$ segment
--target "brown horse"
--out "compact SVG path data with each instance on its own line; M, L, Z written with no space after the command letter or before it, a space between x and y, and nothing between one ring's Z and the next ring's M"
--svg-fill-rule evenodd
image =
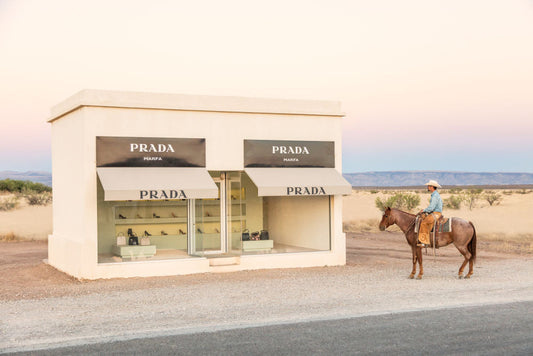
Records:
M476 256L476 230L472 223L462 219L453 217L452 222L452 232L442 232L436 233L436 248L446 246L453 242L455 246L464 257L465 259L460 268L458 274L459 278L463 278L463 272L467 263L469 263L469 271L465 278L470 278L473 273L473 266ZM413 264L412 271L408 278L413 279L416 272L416 266L417 260L419 265L419 273L416 279L421 279L423 275L422 252L421 247L417 246L417 235L414 228L415 226L416 215L411 214L397 209L386 208L379 226L380 230L383 231L391 225L396 224L402 231L405 235L408 243L412 248Z

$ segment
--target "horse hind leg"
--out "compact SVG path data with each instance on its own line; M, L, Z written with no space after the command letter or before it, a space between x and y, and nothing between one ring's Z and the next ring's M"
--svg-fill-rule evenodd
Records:
M467 279L471 277L473 273L473 262L474 264L473 258L470 258L469 261L469 271L467 275L464 277L467 278Z
M466 247L457 247L461 254L463 255L465 259L460 268L458 272L458 278L462 280L463 276L464 270L468 262L470 261L470 265L469 272L466 278L470 278L473 272L472 268L473 262L474 261L471 261L472 256L471 254Z
M460 268L458 272L458 278L461 279L463 278L464 269L467 263L468 263L468 260L465 256L465 259Z

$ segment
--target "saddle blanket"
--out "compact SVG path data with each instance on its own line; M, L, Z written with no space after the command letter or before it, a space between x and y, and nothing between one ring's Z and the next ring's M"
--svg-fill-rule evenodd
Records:
M439 225L437 225L437 232L452 232L452 217L448 218L445 218L443 223L440 221L438 221L442 223Z

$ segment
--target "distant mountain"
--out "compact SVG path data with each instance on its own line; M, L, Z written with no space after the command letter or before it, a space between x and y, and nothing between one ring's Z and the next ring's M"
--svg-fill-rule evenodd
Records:
M50 172L40 171L29 171L25 172L9 171L0 171L0 180L7 179L20 180L24 180L41 183L52 187L52 176Z
M420 186L432 179L436 180L443 186L485 185L529 185L533 184L533 173L485 173L463 172L427 171L382 171L380 172L349 173L342 175L355 187L385 187L408 186Z
M420 186L432 179L437 180L442 186L487 185L533 185L533 173L485 173L463 172L425 171L383 171L379 172L347 173L343 175L352 186L357 187L391 187ZM52 176L50 172L38 171L16 172L18 171L0 171L0 180L5 179L27 180L41 183L52 186Z

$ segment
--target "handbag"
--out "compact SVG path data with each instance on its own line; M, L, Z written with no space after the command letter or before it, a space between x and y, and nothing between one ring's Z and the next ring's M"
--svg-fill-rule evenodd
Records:
M261 230L260 235L260 240L269 240L269 234L267 230Z
M251 235L250 240L256 241L259 240L259 231L255 231L257 232L252 232Z
M145 237L141 237L140 245L142 246L146 246L150 245L150 238L146 236Z
M119 232L116 239L116 245L118 246L122 246L126 245L126 240L124 234L121 232Z
M250 239L250 234L248 229L244 229L246 230L243 230L242 235L242 241L249 241Z
M129 238L128 244L131 245L139 245L138 237L134 232Z

